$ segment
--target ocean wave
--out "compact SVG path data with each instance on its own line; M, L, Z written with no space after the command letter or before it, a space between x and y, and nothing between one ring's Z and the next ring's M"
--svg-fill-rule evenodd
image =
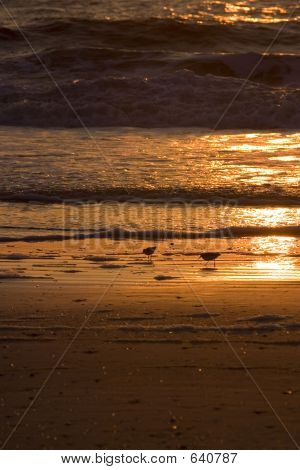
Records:
M300 90L275 89L264 85L230 77L199 76L189 70L183 70L176 73L152 77L102 77L94 80L84 79L61 83L61 91L73 107L72 111L55 86L47 89L38 89L39 83L34 83L27 86L16 84L4 84L0 86L0 125L12 125L46 127L77 127L82 125L81 119L87 126L177 127L194 126L213 129L218 123L218 128L229 129L267 129L282 128L297 129L300 124ZM227 106L233 100L230 109L226 112Z
M268 226L232 226L218 229L214 229L201 234L206 238L210 237L215 238L236 238L245 237L268 236L300 236L300 226L296 225L292 226L289 225L285 226L276 226L272 227Z
M36 72L40 77L41 66L40 61L57 76L61 79L67 78L73 74L79 79L91 78L124 76L129 77L134 76L142 78L176 74L176 72L186 70L200 76L209 75L246 79L277 87L288 86L297 88L300 84L300 56L288 54L274 54L264 55L256 53L232 54L224 54L178 53L162 51L143 51L122 49L87 47L62 47L58 49L54 48L41 51L38 58L33 54L26 55L22 54L13 58L2 60L1 65L2 73L22 73L23 79L33 80Z
M298 87L300 84L300 55L274 54L264 55L253 53L247 53L245 54L218 54L204 55L196 54L178 62L177 67L183 69L191 70L197 75L205 75L209 74L217 76L231 77L264 83L271 86L283 86Z
M24 48L24 40L17 29L0 28L0 38L5 39L5 46L0 54L0 125L46 127L79 127L83 124L93 127L123 126L136 127L193 127L233 129L249 128L254 129L297 129L300 124L300 54L300 32L297 23L289 22L278 37L272 48L272 54L262 55L281 25L244 24L242 28L238 24L232 25L216 23L204 24L174 19L151 18L113 21L109 20L66 19L49 22L40 21L23 27L24 33L37 52L38 57L28 48ZM50 80L42 65L52 74L54 80Z
M100 189L96 191L87 189L78 191L74 187L68 191L63 188L56 188L54 193L37 191L28 192L15 189L0 191L0 202L18 203L61 204L71 205L84 203L113 203L150 204L175 205L189 204L193 206L205 205L242 207L247 206L259 207L263 206L274 207L282 206L291 207L300 205L300 196L288 192L280 191L276 185L274 187L270 186L256 190L256 188L249 188L249 192L242 193L237 189L228 190L228 188L208 189L203 188L195 189L177 188L164 190L160 188L154 189L121 187L117 188L108 188Z
M282 52L282 47L291 47L295 50L300 51L299 30L297 22L290 21L288 25L284 23L271 24L253 23L245 23L242 27L238 24L211 23L207 24L173 19L152 18L120 20L96 20L70 18L62 20L56 20L49 22L42 21L27 25L24 29L25 33L31 41L37 40L40 46L46 43L73 44L78 42L95 46L103 46L142 49L160 49L186 51L216 51L229 52L233 50L239 51L264 49L270 44L280 27L284 24L285 26L273 46L273 50L278 50ZM18 31L11 29L11 35L18 35Z
M160 230L131 230L119 227L111 228L99 228L88 232L78 231L71 232L67 229L65 233L50 233L36 235L14 236L15 235L8 236L0 235L0 242L4 243L13 242L27 242L60 241L74 240L93 239L103 239L105 238L117 240L129 239L134 240L164 240L175 239L179 240L192 239L229 238L255 237L266 236L287 236L300 237L300 226L278 226L274 227L264 226L240 226L226 227L202 232L192 231Z

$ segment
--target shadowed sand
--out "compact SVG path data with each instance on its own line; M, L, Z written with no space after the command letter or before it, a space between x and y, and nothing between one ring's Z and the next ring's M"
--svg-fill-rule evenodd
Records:
M0 440L4 441L89 313L89 321L6 446L10 448L158 449L181 448L186 449L295 448L300 439L300 426L298 416L300 393L300 370L298 356L300 344L299 290L299 259L295 257L292 265L284 263L277 277L272 259L262 257L259 261L250 255L226 254L217 263L217 270L204 270L195 253L185 253L179 248L172 251L167 244L161 244L152 265L142 256L140 242L127 251L112 242L105 252L89 250L78 242L77 246L62 247L59 243L2 245L1 271L0 344L2 366L0 375L2 419L0 429Z

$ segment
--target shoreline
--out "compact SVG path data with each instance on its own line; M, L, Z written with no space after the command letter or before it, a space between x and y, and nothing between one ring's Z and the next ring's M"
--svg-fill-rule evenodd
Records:
M30 403L58 360L88 317L88 321L69 351L62 359L40 396L5 448L74 449L157 449L188 448L217 449L296 448L294 443L282 425L281 419L296 441L300 431L297 410L299 406L300 372L297 349L300 345L300 324L298 303L299 281L295 276L286 280L239 277L226 280L224 273L243 262L236 257L233 265L227 260L222 261L217 270L206 269L203 276L196 276L201 271L198 260L176 254L175 262L159 253L152 266L139 254L105 254L114 261L103 261L104 254L89 260L82 246L57 253L60 243L50 244L23 244L5 248L20 253L26 251L41 258L1 260L1 265L29 279L1 279L0 344L3 368L1 372L2 406L3 417L0 432L2 443Z

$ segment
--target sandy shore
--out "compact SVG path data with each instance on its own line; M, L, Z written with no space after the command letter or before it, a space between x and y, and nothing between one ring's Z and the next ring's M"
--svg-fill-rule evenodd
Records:
M6 448L36 449L177 449L214 449L295 448L300 441L300 426L298 416L300 393L300 369L298 357L300 338L298 257L292 260L292 269L277 274L271 259L260 259L260 263L270 263L270 267L260 264L254 258L230 253L222 256L217 270L203 270L194 253L184 253L162 244L153 264L146 264L137 245L127 252L112 243L97 259L89 249L81 246L63 247L58 243L1 245L1 277L0 281L1 415L0 438L3 444L44 383L43 389L14 433L6 444ZM59 360L82 325L84 327L63 358ZM56 363L56 370L48 378Z

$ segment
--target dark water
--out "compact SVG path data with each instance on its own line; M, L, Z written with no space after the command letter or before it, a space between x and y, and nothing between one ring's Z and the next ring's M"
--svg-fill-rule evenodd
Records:
M241 129L298 128L300 120L300 56L299 8L295 8L296 2L229 2L145 1L52 2L48 1L9 2L9 11L1 10L0 125L81 127L80 119L88 126L137 126L152 127L193 126ZM228 105L234 98L234 102L226 112Z

